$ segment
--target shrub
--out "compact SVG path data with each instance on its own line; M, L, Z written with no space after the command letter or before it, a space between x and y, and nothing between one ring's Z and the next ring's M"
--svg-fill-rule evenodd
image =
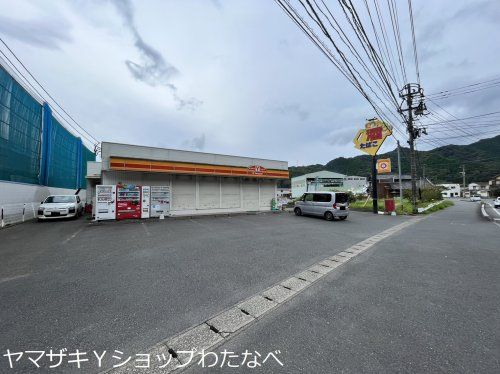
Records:
M443 198L441 193L442 189L443 188L433 186L421 189L421 200L423 201L442 200Z
M348 198L349 203L355 202L357 199L356 195L353 192L349 191L347 192Z
M417 199L424 202L429 201L442 200L443 198L441 193L442 189L441 187L432 186L430 187L423 188L419 190L417 188ZM403 194L404 198L409 200L410 202L412 198L412 193L411 189L404 189Z

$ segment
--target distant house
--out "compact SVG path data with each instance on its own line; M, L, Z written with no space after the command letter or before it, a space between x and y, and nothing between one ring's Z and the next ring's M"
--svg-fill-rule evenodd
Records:
M485 197L489 197L489 192L490 186L488 182L480 182L476 183L469 183L467 190L467 191L464 192L464 197L477 196Z
M460 197L460 195L461 189L459 184L441 184L437 185L440 186L444 188L442 192L441 193L444 199L445 198L451 198Z
M500 175L498 175L492 179L488 181L489 186L490 196L495 197L500 196Z
M396 174L377 174L377 190L379 198L393 198L399 196L399 176ZM411 190L412 186L411 181L411 175L402 174L401 179L401 186L403 190ZM416 181L416 185L419 190L434 185L429 179L425 179L421 178Z

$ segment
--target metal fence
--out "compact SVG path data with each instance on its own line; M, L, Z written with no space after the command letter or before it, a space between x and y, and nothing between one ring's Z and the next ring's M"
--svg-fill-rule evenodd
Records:
M53 187L72 189L85 188L86 183L85 178L87 165L87 161L95 161L95 154L83 145L81 139L73 134L52 115L52 111L48 103L40 103L0 65L0 180L36 184Z
M37 217L37 211L40 204L39 202L28 202L30 203L7 204L0 206L1 214L0 228L34 219Z

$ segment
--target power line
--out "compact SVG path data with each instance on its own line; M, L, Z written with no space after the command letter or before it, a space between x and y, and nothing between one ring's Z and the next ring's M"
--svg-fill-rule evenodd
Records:
M430 96L431 95L427 96L435 100L441 100L453 97L464 95L481 91L488 89L496 88L500 86L500 82L496 83L485 86L482 86L474 89L464 90L440 95Z
M384 49L382 48L379 36L377 30L375 26L371 12L370 7L367 0L364 0L365 5L370 21L372 28L376 41L378 48L381 52L381 54L385 56L389 65L389 69L390 69L392 74L388 74L391 78L395 85L398 86L398 84L396 81L396 75L393 67L390 58ZM381 60L383 60L383 56L380 56Z
M368 57L377 71L379 76L386 86L389 93L393 102L397 107L397 100L387 76L391 77L389 72L383 61L375 49L368 36L364 28L360 18L351 0L348 0L349 4L348 5L346 0L338 0L340 5L347 20ZM351 15L351 18L347 15L346 8Z
M396 67L396 59L393 55L392 50L388 45L390 45L390 41L385 24L383 17L381 15L381 11L379 7L378 2L377 0L373 0L377 16L382 33L384 43L391 66L394 65L395 71L399 72ZM401 80L403 81L404 77L400 75Z
M475 133L478 135L487 135L496 134L496 133L500 134L500 129L495 129L497 130L492 130L480 132ZM437 140L446 140L459 138L463 138L463 135L458 135L454 136L449 136L442 138L432 138L430 139Z
M0 53L9 64L10 67L15 70L15 74L17 75L19 80L21 80L31 88L39 97L42 101L46 101L42 94L36 88L26 77L2 50L0 50ZM91 144L93 144L92 140L84 134L80 133L77 128L76 128L65 120L57 110L57 109L53 108L54 112L59 115L60 118L66 122L68 126L74 130L76 134L80 135L87 140Z
M500 77L496 77L491 79L475 83L470 84L452 89L444 90L426 95L429 96L439 96L444 94L451 93L455 91L459 91L465 89L478 88L475 86L479 86L487 84L498 84L500 79Z
M457 121L464 121L475 118L488 117L486 116L499 115L500 111L495 111L493 112L492 112L476 115L465 117L453 119L442 121L427 123L426 126L439 125L439 124L456 122Z
M444 112L455 119L461 122L460 118L459 118L455 116L431 99L429 99L431 102L432 103L439 108ZM480 140L474 133L467 131L461 128L454 128L457 130L468 136L473 137L479 140ZM436 115L440 120L445 121L447 120L443 117L435 113L435 117ZM445 126L449 126L447 125L445 124Z
M375 48L352 1L348 0L337 0L340 7L360 46L374 69L374 73L369 67L352 42L346 35L333 13L323 0L321 7L316 0L297 0L307 15L333 47L335 55L329 50L295 9L291 5L289 0L275 0L279 5L310 38L315 39L315 44L319 43L325 51L335 59L335 65L350 81L370 104L379 118L388 124L393 124L389 117L396 118L393 127L394 131L406 135L398 128L402 119L407 125L409 136L412 183L413 209L416 213L416 174L414 146L414 139L418 137L422 129L414 128L412 117L414 111L416 116L423 114L425 107L423 100L423 91L419 85L405 83L404 88L405 92L399 91L399 96L408 104L408 109L403 109L399 104L390 82L396 83L396 78L391 72L391 67L387 67L383 58L383 49L372 18L370 18L379 50ZM387 0L398 58L401 75L406 83L406 70L399 24L397 4L392 0ZM340 42L332 37L331 28L339 36ZM382 20L377 3L374 1L378 17ZM355 65L350 59L349 51L359 65ZM347 47L347 54L340 47L341 42ZM413 98L418 96L420 100L413 106ZM385 37L384 42L387 49L387 56L391 56L388 48ZM390 106L380 97L379 93L388 100ZM368 80L360 73L363 71L368 74ZM370 15L370 8L365 0L365 4ZM368 81L371 80L375 84L374 88ZM377 200L374 194L374 202ZM381 29L386 28L381 25Z
M332 28L338 35L340 39L346 46L351 53L367 73L371 79L379 89L386 97L390 102L392 98L376 79L372 72L369 68L366 63L361 56L357 51L354 46L345 33L339 23L333 15L330 10L326 5L323 0L321 0L328 14L328 16L321 8L317 3L316 0L313 0L316 6L319 10L325 17ZM334 21L335 25L331 22Z
M393 0L387 0L387 3L391 20L396 47L397 49L399 62L402 73L403 79L407 83L406 69L405 65L400 33L398 20L397 15L397 8Z
M94 145L100 142L86 130L69 114L39 82L34 76L31 72L23 63L6 43L1 37L0 41L24 69L50 99L54 102L57 107L65 113L67 117L69 117L78 128L79 128L86 134L94 141ZM3 51L2 54L6 57Z
M489 157L491 158L484 158L473 160L468 160L464 161L460 160L438 161L433 161L427 164L429 166L443 166L443 167L456 165L481 163L495 161L500 161L500 159L498 158L493 158ZM426 152L424 151L419 151L422 152Z
M334 64L349 81L362 95L370 104L381 119L388 120L386 116L377 103L375 103L363 87L362 82L392 115L391 110L387 107L385 103L378 95L375 91L366 81L356 68L352 64L334 41L321 19L318 13L311 3L308 0L308 8L300 1L302 6L317 25L333 46L338 56L335 56L326 46L307 23L300 15L296 9L292 6L288 0L276 0L277 3L302 31L311 39ZM387 122L391 123L392 121Z
M414 23L413 13L412 6L412 1L408 0L409 13L410 17L411 28L412 34L412 38L414 55L416 71L417 80L420 85L420 76L418 58L416 41Z

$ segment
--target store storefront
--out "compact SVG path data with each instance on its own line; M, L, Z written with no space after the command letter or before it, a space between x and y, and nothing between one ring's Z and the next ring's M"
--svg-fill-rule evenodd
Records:
M94 213L102 219L147 218L152 217L240 212L263 211L271 209L272 200L276 198L278 181L289 178L287 162L262 159L129 145L103 142L101 147L102 157L101 163L90 163L88 167L89 172L87 176L88 190L88 202L92 202Z

